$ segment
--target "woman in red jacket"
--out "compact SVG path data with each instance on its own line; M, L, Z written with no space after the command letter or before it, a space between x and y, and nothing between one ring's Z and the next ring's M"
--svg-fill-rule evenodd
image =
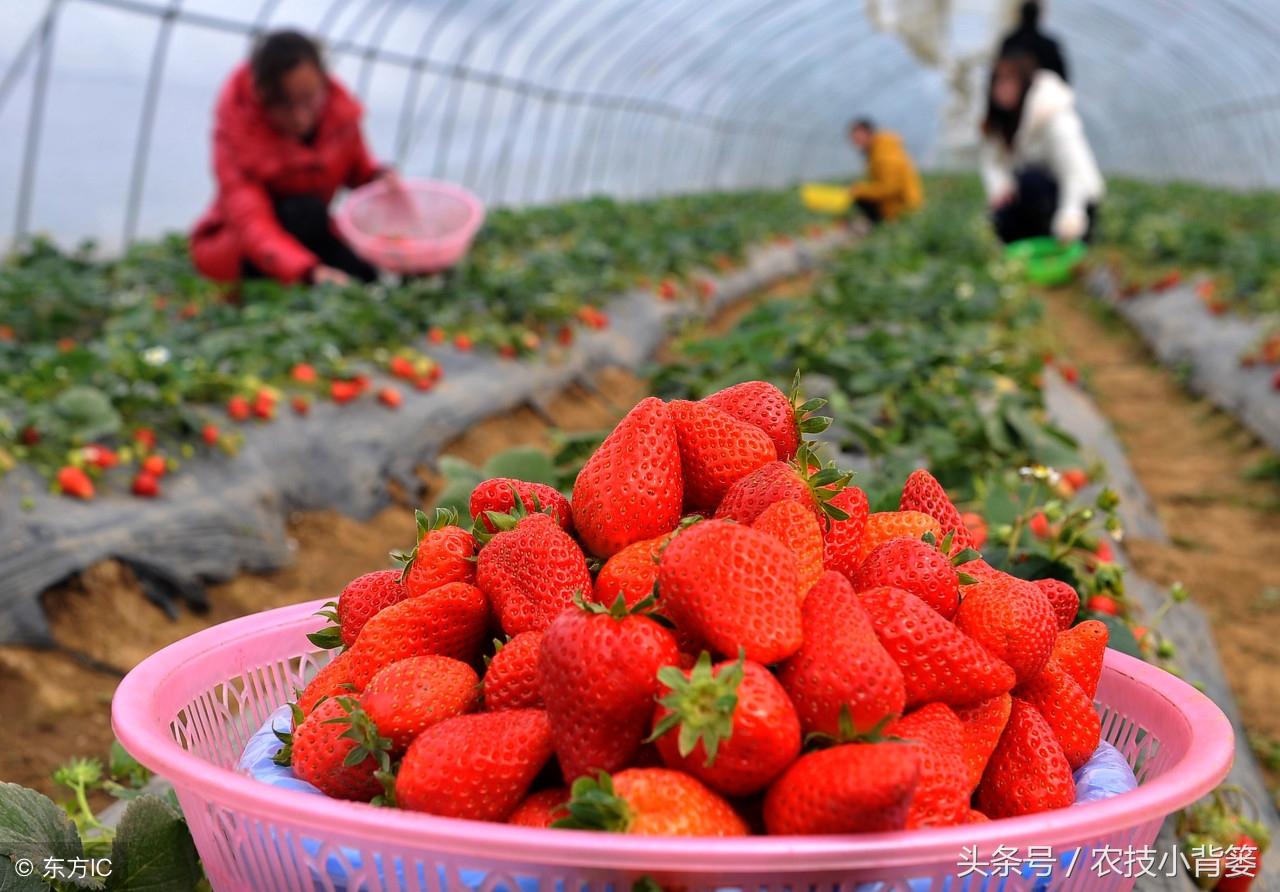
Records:
M267 276L284 283L347 283L351 278L372 282L378 270L357 256L335 232L327 208L339 186L356 187L392 172L375 164L360 132L361 105L325 70L318 44L298 32L284 31L265 35L256 46L248 64L239 66L222 89L216 107L213 156L217 195L194 230L190 244L193 261L201 273L220 282Z

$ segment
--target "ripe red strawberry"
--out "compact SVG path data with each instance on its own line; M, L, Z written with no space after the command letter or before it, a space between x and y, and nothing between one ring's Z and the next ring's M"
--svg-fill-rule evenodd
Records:
M298 363L291 369L291 376L294 381L301 383L314 383L317 379L317 373L314 367L306 363Z
M1114 598L1104 595L1092 595L1085 605L1087 610L1093 612L1113 616L1119 616L1122 612L1119 604Z
M898 509L917 511L927 514L937 520L941 529L941 538L951 533L953 547L956 552L972 546L972 540L961 515L939 482L925 469L918 469L906 478Z
M964 599L955 617L956 627L1012 668L1021 684L1035 677L1043 668L1052 650L1057 631L1057 621L1053 608L1041 590L1033 584L1006 574L984 579L966 587Z
M742 660L721 662L713 668L710 655L704 650L692 670L685 672L674 666L663 667L657 675L666 688L655 716L654 739L667 767L685 772L725 796L745 796L761 791L800 755L801 727L791 700L771 672L759 663Z
M347 651L339 652L333 660L321 668L298 696L297 703L303 717L309 715L321 701L342 696L351 696L356 690L352 671L353 665Z
M384 405L392 409L397 409L403 404L403 396L402 392L393 387L382 387L378 392L378 400Z
M383 610L406 599L410 592L401 582L401 571L387 569L364 574L354 579L345 586L337 601L336 616L339 629L339 640L334 642L331 638L312 642L324 646L353 646L366 623Z
M970 535L971 547L980 550L986 544L988 536L988 526L985 519L979 514L975 512L963 512L960 517Z
M999 743L992 755L976 794L977 808L992 819L1037 813L1073 805L1075 793L1071 771L1066 758L1051 729L1035 708L1015 698L1007 725Z
M539 667L540 649L543 633L539 631L528 631L515 636L500 645L488 663L482 683L484 707L487 711L494 711L527 708L545 708L541 693Z
M157 497L160 493L160 487L158 479L154 476L144 471L135 475L131 487L131 489L134 495L147 498Z
M783 500L770 506L761 513L752 524L753 528L772 535L790 548L796 557L799 580L799 589L803 597L824 573L824 540L820 524L810 511L799 502L792 500Z
M567 533L573 534L572 510L568 500L554 487L546 484L522 481L512 478L492 478L477 485L470 497L469 508L471 515L489 533L497 532L498 528L486 515L487 511L505 515L516 511L519 502L527 513L550 513Z
M470 336L464 333L458 333L453 338L453 344L456 349L463 352L468 352L472 350L474 346L474 342Z
M153 454L148 456L141 462L141 471L157 479L165 476L168 470L168 464L163 456L157 454Z
M903 672L908 707L936 701L955 706L967 705L1011 690L1016 682L1014 672L1007 664L989 654L983 647L963 633L914 595L891 587L880 587L859 593L859 599L870 616L877 635L887 651Z
M671 633L648 616L633 612L617 602L609 608L579 600L578 605L558 615L544 633L540 648L540 688L550 722L555 750L566 781L601 771L616 771L631 764L649 732L655 698L659 690L658 670L678 662L678 649Z
M946 704L935 703L926 705L891 724L885 731L888 735L910 741L916 745L919 765L919 778L906 821L907 828L951 826L966 822L972 788L969 784L963 746L963 729L955 713Z
M539 791L531 794L522 802L516 808L507 819L507 823L512 825L545 828L551 827L554 822L568 817L567 807L570 797L570 790L563 786Z
M367 621L349 652L353 679L358 690L362 690L377 671L393 662L424 654L446 656L470 663L477 657L485 633L489 615L488 603L480 589L464 583L452 583L385 608Z
M795 558L786 546L768 534L723 520L703 520L673 538L662 553L659 566L659 591L664 612L685 632L707 643L720 655L737 656L741 648L747 658L767 665L792 655L801 645L801 596Z
M420 510L415 513L418 540L414 549L406 554L397 556L403 561L402 579L409 597L423 594L439 586L455 582L474 584L476 575L475 541L470 531L458 526L458 516L455 510L437 508L430 517Z
M1221 877L1213 888L1215 892L1248 892L1261 869L1263 848L1247 833L1241 832L1227 848L1220 873ZM1227 862L1225 858L1232 858L1231 864Z
M478 677L470 666L452 658L428 655L408 658L388 665L375 674L358 698L361 705L381 734L390 740L392 752L402 753L423 730L443 720L471 711L478 699Z
M895 512L877 512L869 515L856 557L858 567L879 546L893 539L922 539L925 534L931 533L936 541L941 541L943 537L939 523L929 515L916 511L899 511Z
M504 633L513 636L525 631L546 629L558 615L571 605L575 595L591 598L592 582L585 558L577 542L560 528L551 516L543 514L532 514L516 520L514 528L497 533L479 552L476 574L477 583L491 600Z
M1086 472L1081 469L1076 468L1064 470L1061 474L1061 478L1074 492L1084 488L1089 483L1089 478Z
M904 828L919 775L916 747L902 743L848 743L801 756L770 788L764 801L764 821L769 835L841 834L898 830Z
M835 495L829 503L846 513L847 517L841 520L833 520L824 529L824 557L826 569L838 571L851 579L860 565L861 546L869 514L868 500L864 490L850 484Z
M663 768L636 767L622 771L611 777L603 772L597 777L581 777L573 784L568 818L556 822L554 826L573 829L600 830L637 835L711 837L746 836L749 828L728 802L688 774Z
M666 535L640 541L627 546L607 560L595 580L594 595L599 603L611 605L620 595L628 606L633 606L652 594L658 577L658 561L662 550L670 537Z
M361 395L363 390L359 383L353 380L333 380L330 385L330 398L337 403L342 404L353 401Z
M782 390L765 381L748 381L727 388L706 397L701 401L764 431L773 440L778 460L787 461L794 457L800 442L800 430L793 402Z
M962 742L967 772L967 790L971 792L978 786L990 757L998 743L1007 724L1012 702L1011 694L1005 693L971 705L955 708L955 712L962 725Z
M156 442L156 434L151 428L145 427L140 427L134 430L133 436L140 449L144 451L149 451L155 448Z
M1059 632L1053 647L1052 656L1073 678L1091 701L1096 695L1109 634L1107 627L1103 622L1096 620L1087 620L1068 630Z
M1055 579L1041 579L1033 582L1046 597L1049 601L1053 609L1057 624L1057 630L1062 631L1071 628L1079 612L1081 604L1079 596L1075 589L1066 582Z
M374 749L362 742L360 730L351 720L359 709L350 697L340 697L324 701L293 730L288 756L293 772L298 778L311 784L330 797L358 801L369 801L384 790L375 774L382 767Z
M862 590L883 586L891 586L914 594L945 618L952 619L959 605L959 576L947 555L936 546L919 539L893 539L882 544L869 554L852 580L856 589Z
M265 420L270 420L274 418L276 405L276 397L272 392L265 389L257 391L252 404L252 411L255 417Z
M62 494L68 496L85 500L93 499L95 492L93 482L83 469L73 466L65 466L58 471L56 481Z
M684 512L689 513L708 513L714 511L733 484L754 470L776 459L776 450L770 437L762 430L708 404L675 399L668 406L677 434L684 485Z
M670 532L679 523L684 491L677 434L669 409L660 399L649 397L636 405L590 457L576 478L572 498L574 524L586 547L594 554L607 558L631 543Z
M413 362L408 357L401 355L397 355L392 357L388 365L389 372L395 377L407 380L414 378L417 373Z
M1100 741L1100 719L1090 698L1061 665L1051 659L1037 676L1014 690L1014 697L1030 704L1035 707L1054 733L1072 770L1076 770L1091 758Z
M489 821L503 821L513 812L553 752L547 715L540 710L525 709L457 716L434 725L417 737L404 756L396 778L395 791L398 807L441 816Z
M202 429L202 438L207 445L214 446L218 444L220 436L220 430L215 424L206 424Z
M658 287L658 295L661 299L668 300L673 300L677 295L677 287L675 281L669 278L662 280Z
M427 333L427 339L430 343L438 345L444 343L447 338L445 331L440 326L432 326Z
M93 466L105 470L114 467L119 463L119 458L115 450L96 444L90 444L82 448L82 454L84 461Z
M826 572L808 594L803 605L803 643L799 651L782 665L778 677L794 703L804 734L819 733L839 738L842 712L846 711L854 733L869 733L903 712L906 694L902 672L881 645L868 616L848 579L834 571Z
M247 400L241 396L232 396L227 403L227 414L233 420L239 422L247 420L250 416L252 410Z
M806 446L799 450L795 462L774 461L764 465L740 479L729 488L715 513L715 518L732 520L745 524L752 524L766 508L779 501L788 500L797 501L818 518L825 521L827 516L835 520L844 519L846 513L832 505L832 501L848 481L851 475L841 473L833 468L818 469L816 459Z
M305 416L309 414L311 407L311 403L309 398L303 395L294 395L290 400L290 404L295 413L300 416Z

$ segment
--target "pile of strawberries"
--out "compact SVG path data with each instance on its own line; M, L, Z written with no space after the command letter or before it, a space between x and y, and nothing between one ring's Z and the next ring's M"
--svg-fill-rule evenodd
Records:
M452 513L419 514L418 543L399 569L371 573L352 581L324 614L333 622L311 640L342 650L299 695L278 761L331 796L474 820L665 835L828 834L956 825L1065 807L1074 803L1073 774L1098 747L1101 726L1093 705L1107 639L1106 627L1095 620L1071 627L1081 604L1075 590L1058 580L1023 581L983 562L955 506L927 470L907 479L898 511L869 513L866 494L837 469L821 466L802 434L822 430L821 401L802 403L766 382L746 382L696 402L644 399L622 420L580 471L570 500L549 486L510 479L488 480L470 498L474 527L461 527Z

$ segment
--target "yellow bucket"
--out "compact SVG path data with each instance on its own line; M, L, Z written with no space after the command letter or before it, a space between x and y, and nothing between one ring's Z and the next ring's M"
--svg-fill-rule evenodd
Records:
M818 213L833 214L842 214L848 212L851 202L849 187L815 183L807 183L802 186L801 191L802 201L807 208Z

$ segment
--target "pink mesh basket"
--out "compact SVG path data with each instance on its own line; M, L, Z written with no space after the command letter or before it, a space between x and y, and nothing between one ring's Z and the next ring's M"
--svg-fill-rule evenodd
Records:
M1208 698L1169 673L1109 650L1098 692L1104 738L1126 755L1141 785L1113 799L1032 816L954 828L849 836L724 839L655 838L505 826L382 809L269 786L234 771L249 736L329 658L305 639L319 625L317 600L232 621L187 637L146 659L121 682L113 702L113 727L122 744L141 762L173 783L213 886L218 892L340 890L440 892L448 888L518 892L628 891L641 876L684 889L792 890L813 888L915 892L950 890L1130 889L1135 880L1115 874L1100 876L1090 869L1088 855L1106 846L1121 849L1151 845L1165 816L1210 791L1226 775L1234 750L1230 722ZM1005 878L956 877L968 848L990 855L998 847L1052 847L1059 860L1052 881L1017 871Z
M393 186L380 179L353 191L338 209L334 220L340 233L361 257L381 268L404 273L434 272L453 266L464 256L484 219L484 207L478 198L466 190L447 183L428 180L401 180Z

